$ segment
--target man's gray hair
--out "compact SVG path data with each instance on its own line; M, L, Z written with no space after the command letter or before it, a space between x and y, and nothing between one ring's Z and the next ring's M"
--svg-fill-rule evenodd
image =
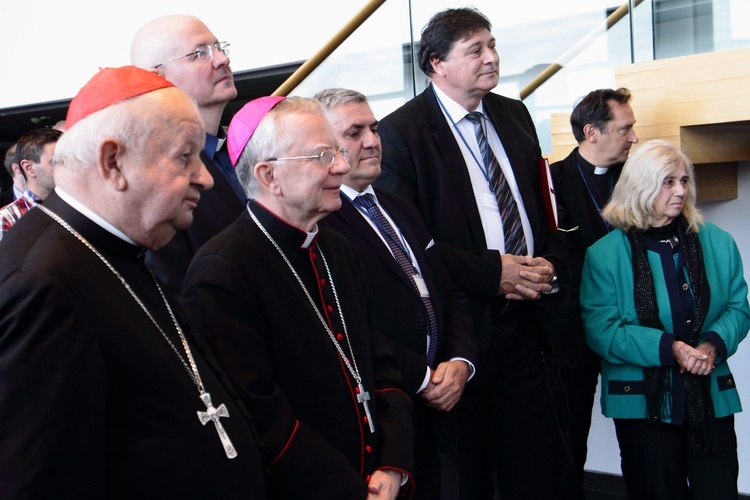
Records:
M367 96L357 91L343 88L329 88L320 91L315 94L313 98L319 101L329 110L345 104L360 103L368 104Z

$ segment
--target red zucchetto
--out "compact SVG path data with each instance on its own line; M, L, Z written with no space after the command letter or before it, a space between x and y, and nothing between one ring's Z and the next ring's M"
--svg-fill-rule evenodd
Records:
M103 68L86 83L72 100L69 106L66 121L66 129L70 129L76 122L95 112L130 98L156 90L174 86L170 82L155 73L133 66L125 66L116 68Z

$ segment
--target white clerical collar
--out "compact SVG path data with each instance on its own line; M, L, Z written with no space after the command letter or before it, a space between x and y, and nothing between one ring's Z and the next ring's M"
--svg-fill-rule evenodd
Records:
M79 201L59 187L55 187L55 191L61 199L67 203L72 207L101 227L115 236L133 245L139 245L124 233L105 220Z
M365 194L370 194L377 199L377 197L371 184L366 187L362 192L359 192L353 188L346 185L342 184L340 188L341 192L348 198L353 201L357 196Z
M301 244L301 248L307 249L311 246L318 232L318 227L316 222L314 229L310 232L306 232L306 237L303 243Z
M438 99L442 104L443 111L450 117L453 123L457 123L466 116L469 112L476 111L482 113L484 116L483 107L483 102L480 100L479 104L475 110L467 110L460 104L451 98L436 85L433 82L431 85Z
M217 142L215 150L217 152L221 149L225 142L227 138L226 137L220 138L217 137Z
M594 172L595 175L604 175L608 173L609 167L595 167Z

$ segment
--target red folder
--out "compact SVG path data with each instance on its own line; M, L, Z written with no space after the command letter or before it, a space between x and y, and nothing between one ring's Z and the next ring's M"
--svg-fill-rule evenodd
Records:
M541 157L538 163L540 185L546 222L549 232L554 232L558 229L558 224L556 200L554 187L547 158Z

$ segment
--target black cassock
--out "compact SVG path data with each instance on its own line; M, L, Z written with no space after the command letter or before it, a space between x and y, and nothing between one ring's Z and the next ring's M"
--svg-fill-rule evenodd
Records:
M225 404L230 416L220 419L239 456L228 459L213 423L201 424L196 411L206 411L194 382L166 340L111 270L83 243L38 208L25 215L0 244L0 498L65 498L88 499L117 498L265 498L265 479L257 438L247 412L235 402L237 396L201 339L184 328L206 390L216 406ZM184 348L162 299L142 258L143 248L129 244L92 222L53 193L44 204L86 238L122 274L184 359Z
M296 277L278 251L246 212L199 250L188 272L183 293L184 305L201 329L212 330L206 338L253 416L264 447L264 459L269 466L271 495L275 498L337 499L366 497L368 478L376 468L389 468L405 473L413 472L411 402L404 389L394 357L376 328L366 277L354 247L340 235L322 227L313 242L304 243L308 234L283 222L253 201L248 204L287 257L348 359L353 358L370 399L368 404L376 432L371 433L363 404L357 402L357 385ZM323 260L331 273L339 301L337 305ZM339 316L339 303L344 317L345 330Z

